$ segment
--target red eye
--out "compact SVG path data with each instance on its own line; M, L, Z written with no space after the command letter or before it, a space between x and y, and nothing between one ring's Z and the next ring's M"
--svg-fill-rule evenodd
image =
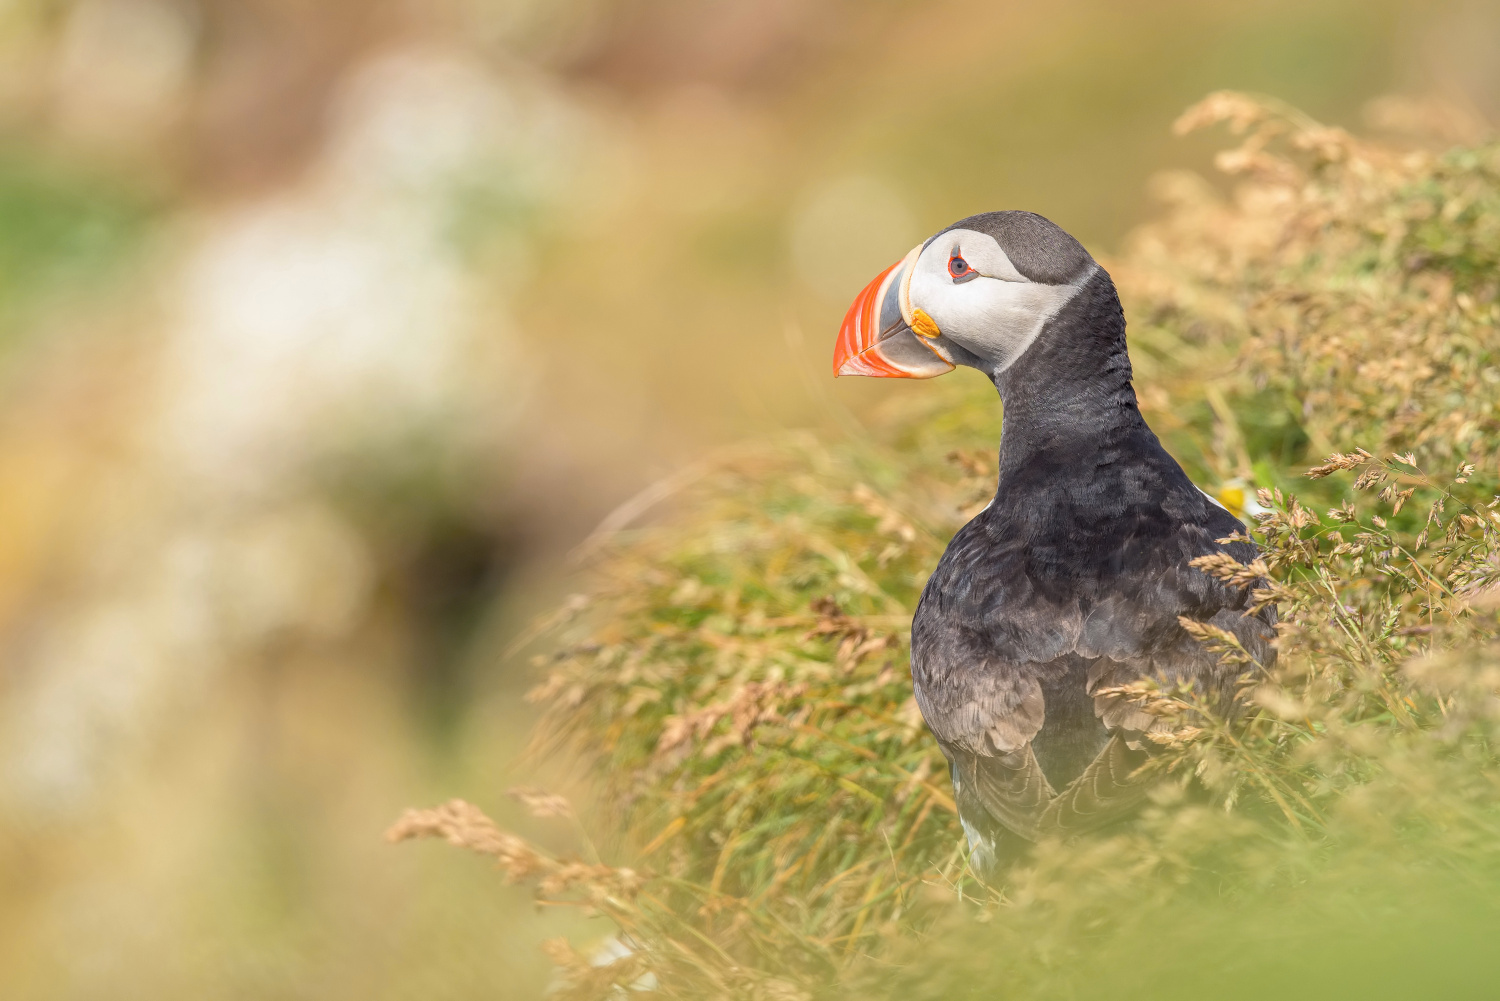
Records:
M972 270L963 258L955 255L949 261L948 269L951 277L957 279L973 273Z

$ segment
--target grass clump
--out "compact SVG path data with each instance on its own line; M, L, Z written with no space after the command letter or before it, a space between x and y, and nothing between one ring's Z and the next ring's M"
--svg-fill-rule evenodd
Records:
M1254 530L1282 619L1274 672L1246 663L1247 715L1230 727L1185 693L1141 682L1131 696L1173 724L1149 765L1165 778L1140 816L1112 834L1040 846L993 891L970 879L942 759L911 699L907 630L918 592L949 536L992 492L1000 412L990 387L949 379L893 400L862 435L829 443L805 434L719 456L680 481L677 511L662 527L614 534L599 545L589 591L547 624L537 749L583 755L600 779L610 854L626 864L558 882L555 858L509 874L612 917L628 947L595 962L559 945L571 996L603 998L624 989L672 997L953 996L1057 997L1264 996L1267 992L1372 997L1417 990L1459 993L1494 970L1481 930L1500 918L1499 655L1494 644L1500 603L1499 336L1500 145L1472 145L1443 152L1360 140L1265 100L1218 93L1185 114L1181 129L1226 122L1242 141L1218 161L1237 181L1229 197L1185 175L1160 182L1167 208L1110 266L1126 300L1143 409L1173 451L1206 487L1252 482L1261 511ZM402 829L466 841L434 818ZM1218 559L1201 568L1224 577L1262 572ZM1232 637L1204 633L1199 640L1235 659Z

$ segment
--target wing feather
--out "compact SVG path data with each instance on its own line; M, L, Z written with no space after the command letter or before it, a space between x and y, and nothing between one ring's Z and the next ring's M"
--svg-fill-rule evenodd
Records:
M1149 783L1133 776L1147 758L1145 751L1131 750L1122 734L1115 733L1101 752L1073 782L1051 800L1037 821L1037 835L1057 834L1065 836L1085 832L1105 825L1135 809L1149 791Z
M1028 742L1018 750L998 755L962 754L963 767L967 767L969 781L980 801L993 818L1015 833L1029 840L1035 840L1039 823L1056 794L1039 766L1031 746Z

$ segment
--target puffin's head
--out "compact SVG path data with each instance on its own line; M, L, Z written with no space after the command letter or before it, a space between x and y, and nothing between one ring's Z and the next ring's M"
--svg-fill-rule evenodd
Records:
M884 271L860 293L846 315L838 337L833 364L835 375L928 378L950 372L957 365L973 366L995 379L1023 354L1045 326L1099 268L1079 242L1043 216L1023 211L998 211L971 216L952 225L909 252L904 259Z

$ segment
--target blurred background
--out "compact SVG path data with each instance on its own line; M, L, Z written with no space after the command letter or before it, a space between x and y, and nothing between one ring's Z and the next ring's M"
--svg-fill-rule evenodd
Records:
M828 355L842 311L863 283L929 233L972 211L1018 206L1046 213L1104 256L1150 211L1147 178L1164 167L1206 168L1217 137L1170 138L1173 117L1213 88L1266 91L1333 123L1359 127L1369 100L1390 92L1437 96L1490 123L1500 117L1500 2L1393 0L1064 0L1049 5L962 0L0 0L0 998L534 998L549 976L537 942L566 928L473 859L432 846L389 848L380 835L402 808L464 795L506 820L505 790L536 781L534 762L516 763L527 732L527 667L504 652L530 619L566 598L571 552L619 504L718 445L780 428L818 426L902 387L831 382Z

